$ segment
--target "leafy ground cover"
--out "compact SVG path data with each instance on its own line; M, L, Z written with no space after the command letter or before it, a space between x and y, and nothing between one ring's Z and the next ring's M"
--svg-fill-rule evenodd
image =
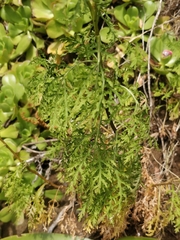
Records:
M179 101L179 58L178 19L179 10L174 7L179 2L145 1L112 1L88 0L51 1L47 0L19 1L13 0L1 2L0 18L0 72L1 78L0 103L0 193L1 207L0 216L2 236L32 232L64 233L95 239L117 239L122 236L133 235L154 237L162 239L177 237L180 229L179 167L179 112L180 108Z

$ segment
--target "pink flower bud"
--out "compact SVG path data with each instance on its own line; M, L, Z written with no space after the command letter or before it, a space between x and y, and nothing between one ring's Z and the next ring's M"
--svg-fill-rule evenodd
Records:
M163 50L162 54L164 58L165 57L172 56L173 52L169 50Z

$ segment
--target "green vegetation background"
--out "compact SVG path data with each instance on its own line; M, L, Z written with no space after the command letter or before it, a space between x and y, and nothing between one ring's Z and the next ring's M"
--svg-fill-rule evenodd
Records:
M66 194L76 197L79 207L78 213L79 221L83 219L86 230L91 231L99 226L103 234L103 229L110 229L111 237L117 236L123 232L127 225L127 218L136 198L138 190L142 182L141 175L141 161L143 145L154 146L158 140L150 137L150 124L153 117L161 106L165 107L170 120L179 120L179 99L173 96L180 94L179 75L179 49L180 43L173 34L167 17L161 17L159 13L161 9L161 1L110 1L92 0L82 1L78 0L58 1L43 0L23 1L1 1L0 20L0 74L2 78L0 94L0 198L3 202L0 218L2 222L12 221L16 224L21 223L26 215L29 220L29 226L32 230L39 222L47 223L48 210L44 202L45 198L59 201L63 194L58 188L64 183L68 184ZM145 230L146 234L153 236L156 232L159 225L161 230L170 223L174 224L176 231L180 230L180 206L178 186L173 184L166 189L170 197L164 206L167 211L166 217L159 205L157 210L161 213L154 216ZM49 180L51 173L45 173L42 164L46 159L50 160L51 166L47 169L52 172L56 171L59 179L59 186ZM36 146L34 151L30 146ZM51 191L46 187L51 185ZM154 106L156 100L159 105Z

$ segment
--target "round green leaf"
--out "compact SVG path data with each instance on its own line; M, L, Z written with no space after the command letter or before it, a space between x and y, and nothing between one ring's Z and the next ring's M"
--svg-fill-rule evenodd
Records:
M105 43L109 43L113 41L114 41L114 35L108 27L105 27L100 30L100 35L101 41Z
M80 18L76 18L74 23L72 27L73 31L78 32L80 32L82 28L83 24L84 23L83 18L79 17Z
M3 167L7 167L13 164L14 162L13 154L11 153L9 149L8 149L4 146L3 145L0 149L0 157L1 155L0 162L0 166Z
M30 153L24 150L21 150L19 156L21 160L25 161L29 159L30 157Z
M1 13L1 17L6 21L12 23L16 23L22 20L20 19L22 18L18 12L12 7L11 8L10 4L6 4L3 8L2 6Z
M46 146L47 148L47 143L45 142L37 144L36 143L37 148L41 151L45 150ZM43 141L46 140L42 137L39 137L38 140L39 141Z
M10 115L12 114L12 110L13 106L11 106L6 102L1 104L0 103L0 108L1 108L3 112L8 112L9 116Z
M19 34L23 32L24 31L18 28L16 28L18 27L13 24L9 23L8 26L9 34L11 37L15 37L19 35Z
M11 59L13 59L22 54L28 49L31 43L32 39L30 35L31 34L26 34L28 35L24 35L21 39L17 46L17 47L11 56Z
M2 108L1 110L1 105L0 107L0 122L3 124L8 120L12 113L10 112L3 112Z
M16 77L12 74L8 74L4 76L3 75L2 81L3 85L9 85L13 87L14 87L14 86L16 83Z
M144 26L144 30L146 30L152 28L153 23L155 18L155 16L151 16L145 23Z
M147 19L154 14L154 13L157 9L158 7L158 3L156 2L150 1L146 1L143 5L145 9L145 15L146 19Z
M63 25L59 23L53 19L54 20L51 20L47 23L46 28L47 33L49 37L54 39L55 38L62 36L64 33L63 29Z
M1 90L4 94L5 97L3 102L9 104L7 105L12 105L12 100L13 102L14 98L13 86L7 85L3 85L5 86L2 86ZM11 102L10 100L11 98Z
M130 6L127 10L126 14L130 16L130 18L136 17L135 18L139 17L139 13L138 8L134 6Z
M18 43L19 43L21 39L24 34L23 35L22 33L14 37L11 37L11 38L13 45L18 45Z
M42 1L36 0L32 0L31 3L32 10L33 16L39 20L39 21L43 21L44 22L53 18L54 16L50 9L44 4L43 3Z
M12 3L17 6L23 5L22 4L21 0L12 0Z
M12 139L11 138L7 138L3 140L5 141L4 142L15 152L17 152L17 146L16 142Z
M30 18L31 16L31 8L28 6L23 6L21 5L18 9L19 14L24 18Z
M14 93L15 95L17 100L19 101L21 99L25 92L25 89L23 85L19 83L17 83L14 87L14 89L13 87Z
M160 60L163 49L163 43L161 39L160 38L152 37L151 40L150 45L151 43L151 49L150 47L151 51L151 53L159 62Z
M14 214L8 206L6 207L4 207L0 212L0 221L5 222L9 222L12 218Z
M125 3L120 5L116 7L115 6L114 12L115 18L120 22L126 26L127 25L125 20L124 17L126 13L126 6L130 3Z
M11 125L6 128L1 129L0 132L0 137L5 138L9 138L16 139L18 136L18 132L15 126L13 125Z

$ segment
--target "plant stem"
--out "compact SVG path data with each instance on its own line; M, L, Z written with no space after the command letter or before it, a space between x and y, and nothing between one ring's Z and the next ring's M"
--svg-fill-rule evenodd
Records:
M102 67L101 49L101 40L99 34L99 29L98 25L99 19L99 9L97 5L94 0L87 0L87 4L90 10L93 22L94 32L95 30L95 35L97 46L97 51L98 67L98 72L100 72L100 70Z
M94 0L87 0L87 4L90 10L93 22L94 29L95 31L95 35L98 36L99 34L98 22L99 20L99 10L97 6L97 5Z
M101 73L103 85L102 83L102 95L103 97L101 98L99 106L101 107L102 101L104 97L105 79L104 75L102 59L101 52L101 39L99 33L99 28L98 24L99 20L99 9L96 2L93 0L87 0L87 4L90 10L93 22L94 29L95 33L95 35L97 46L97 56L98 68L98 72ZM110 120L110 125L114 133L116 133L116 128L112 120ZM110 113L108 108L106 108L106 113L108 118L110 119ZM97 137L98 139L99 132L98 130ZM101 120L99 122L99 127L101 123ZM101 117L99 118L101 119Z
M27 165L26 164L26 169L31 172L33 173L42 179L43 181L52 186L59 189L61 186L57 185L52 182L48 180L43 176L37 172L38 171L32 169ZM24 163L24 161L20 158L18 154L11 149L1 137L0 136L0 140L13 155L14 157L20 161L20 163Z

